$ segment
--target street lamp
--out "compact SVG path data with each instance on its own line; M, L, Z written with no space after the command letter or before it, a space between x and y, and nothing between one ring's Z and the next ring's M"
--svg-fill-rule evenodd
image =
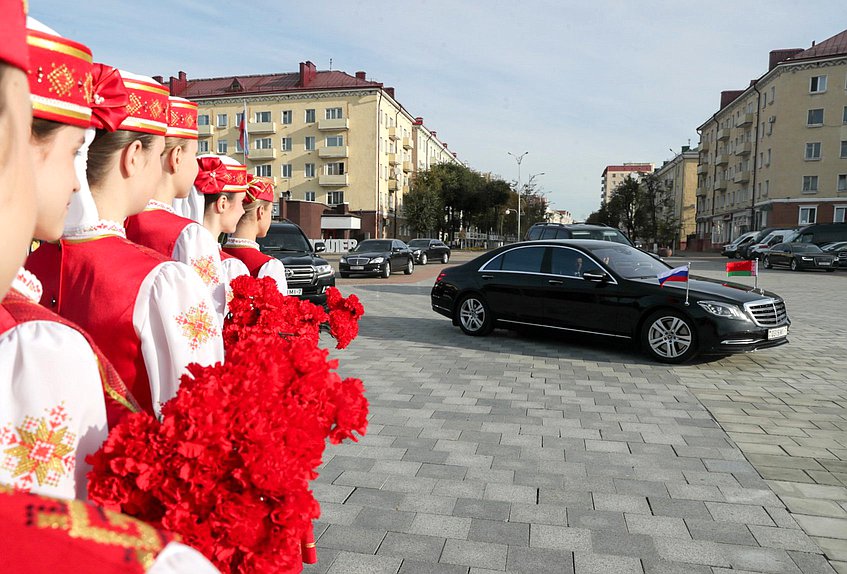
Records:
M508 215L514 212L518 212L518 219L519 221L520 214L520 210L508 209L507 208L503 214ZM517 240L520 241L520 230L518 226L518 232L517 230L518 235ZM501 232L502 234L502 229Z
M510 152L506 153L511 156L516 160L518 168L518 178L517 182L516 189L518 195L517 208L518 236L517 238L519 242L521 240L520 233L520 199L521 165L523 158L530 152L526 151L519 155L514 154Z

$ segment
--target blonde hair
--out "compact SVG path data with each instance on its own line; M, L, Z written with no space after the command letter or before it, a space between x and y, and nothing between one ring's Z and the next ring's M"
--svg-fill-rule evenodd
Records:
M257 214L258 207L262 206L268 209L272 204L272 202L265 200L255 200L247 204L243 204L244 213L239 221L247 221L252 218L257 218L256 212Z
M182 148L185 152L189 140L182 138L170 136L165 138L165 147L162 156L168 156L172 150L178 147Z

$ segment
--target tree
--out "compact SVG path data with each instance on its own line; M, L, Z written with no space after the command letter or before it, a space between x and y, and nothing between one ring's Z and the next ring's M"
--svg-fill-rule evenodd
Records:
M439 229L443 219L444 205L437 190L430 185L417 185L417 179L413 181L410 191L405 195L403 205L403 213L409 225L416 233L428 235L432 234Z
M628 175L614 190L611 199L608 204L608 209L611 219L615 222L614 226L619 227L623 227L629 237L633 240L636 238L636 233L639 227L639 208L641 188L638 181Z
M599 210L591 213L586 220L586 223L602 225L608 225L617 228L618 222L614 220L610 212L608 204L604 201L603 201Z

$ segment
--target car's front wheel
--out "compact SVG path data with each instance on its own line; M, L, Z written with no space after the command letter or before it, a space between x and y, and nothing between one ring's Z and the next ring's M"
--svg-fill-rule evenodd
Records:
M671 310L664 310L652 314L644 323L641 334L642 344L649 355L658 361L668 363L681 363L691 359L697 354L697 337L693 322L689 318L678 312Z
M419 260L419 264L424 265L426 265L428 260L426 253L421 253Z
M390 262L386 262L381 274L382 279L383 278L389 278L391 273L391 267Z
M449 261L450 255L446 252L442 254L441 260L442 264L447 264Z
M792 259L791 263L790 264L790 269L793 271L799 271L800 269L796 259Z
M414 269L414 262L412 257L409 257L406 267L404 270L404 274L406 275L410 275L413 273Z
M489 334L493 329L494 319L487 303L478 294L471 294L463 298L457 308L458 322L461 329L465 334L473 336L483 336Z
M769 256L765 256L764 261L764 267L767 269L772 269L773 267L771 262L769 258Z

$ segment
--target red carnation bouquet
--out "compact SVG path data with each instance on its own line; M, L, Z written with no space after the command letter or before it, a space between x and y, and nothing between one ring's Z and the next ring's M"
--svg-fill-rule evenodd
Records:
M322 308L279 294L272 279L257 280L247 277L233 281L232 314L224 328L227 339L226 364L205 367L191 365L175 398L163 405L161 422L145 412L130 415L114 428L101 449L90 457L89 496L96 503L129 514L180 535L185 542L202 552L224 573L246 574L299 572L302 568L301 543L311 531L311 522L319 516L320 508L308 487L321 461L327 437L333 444L366 433L368 405L359 379L342 380L336 371L338 362L317 346L321 324L328 320L340 347L354 338L362 308L356 299L333 294L328 315Z

